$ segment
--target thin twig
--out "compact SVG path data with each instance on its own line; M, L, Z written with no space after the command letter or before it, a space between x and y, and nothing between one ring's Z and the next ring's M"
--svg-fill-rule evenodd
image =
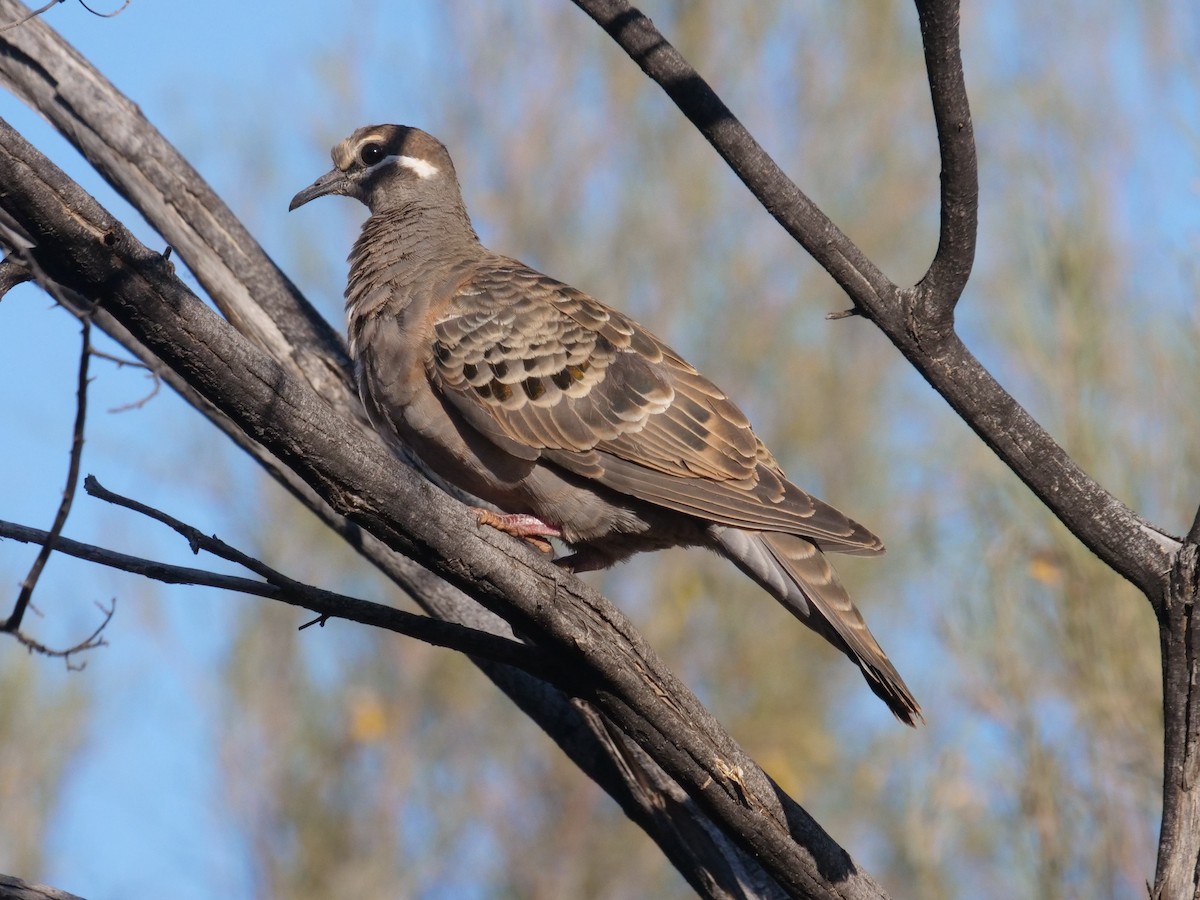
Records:
M83 0L79 0L80 5L86 10L96 16L106 18L112 18L118 15L126 9L132 0L125 0L117 10L109 13L102 13L93 9Z
M101 635L113 618L116 602L115 597L108 608L97 602L97 606L104 615L102 621L88 637L69 648L59 650L51 648L31 638L19 630L12 633L16 640L31 652L45 656L63 658L69 671L82 671L86 666L86 660L76 664L71 661L71 657L109 644Z
M61 501L50 532L51 540L43 544L23 583L11 615L0 628L0 632L18 632L37 583L53 549L53 539L60 535L70 512L77 486L84 440L87 409L88 371L91 353L90 338L90 322L84 317L81 321L81 333L82 343L77 384L77 405L67 478Z
M114 363L118 368L131 367L139 368L151 371L149 366L139 360L127 359L92 348L91 352L94 357Z
M255 558L235 549L215 536L210 536L162 511L130 498L111 491L101 485L94 475L88 475L84 481L85 491L91 496L146 516L168 526L187 540L192 552L197 555L202 550L243 567L259 575L269 583L282 588L298 587L302 586Z
M158 395L162 386L162 379L158 373L145 367L148 371L148 376L152 382L151 390L139 399L108 408L106 411L111 414L121 413L142 408Z
M63 2L63 0L51 0L43 6L30 12L25 16L13 22L0 26L0 33L16 28L22 25L36 17L41 15L59 3Z
M0 520L0 537L31 544L52 545L56 552L165 583L205 586L279 601L310 610L323 617L343 619L409 636L427 643L518 668L550 683L561 680L541 650L523 643L457 624L403 611L389 606L339 594L279 576L286 586L189 567L178 566L121 553L10 522Z
M116 365L118 369L129 367L139 368L145 371L152 382L152 387L146 395L137 400L111 407L106 410L110 414L119 413L142 408L161 392L162 378L155 370L145 363L137 360L123 358L97 350L93 348L91 352L94 357L111 362Z

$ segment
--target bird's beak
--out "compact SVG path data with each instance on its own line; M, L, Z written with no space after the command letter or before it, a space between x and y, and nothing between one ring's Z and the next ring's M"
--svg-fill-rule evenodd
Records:
M290 212L314 199L322 196L334 194L347 194L351 186L350 182L345 173L335 168L318 179L312 184L295 195L288 206Z

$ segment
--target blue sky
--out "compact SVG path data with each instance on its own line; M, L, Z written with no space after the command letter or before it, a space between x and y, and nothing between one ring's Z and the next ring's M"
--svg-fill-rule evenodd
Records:
M50 645L68 646L99 619L92 602L120 598L107 649L90 656L86 675L65 674L57 663L41 662L39 675L53 685L84 677L95 700L83 749L72 766L46 838L46 871L24 874L95 898L163 895L153 886L170 885L172 897L253 896L237 835L220 817L211 730L221 716L214 692L205 689L225 647L224 628L238 600L202 590L158 589L57 558L50 564L36 599L45 617L27 619L27 627ZM46 19L125 93L194 161L220 194L263 202L263 208L236 210L260 228L267 250L280 255L304 224L285 215L289 195L326 169L327 159L283 134L264 142L273 193L257 196L244 189L245 160L231 161L230 147L248 148L240 136L266 113L277 127L299 120L306 130L331 111L308 103L315 90L309 62L354 21L330 5L234 2L158 3L136 0L116 19L96 18L71 1L49 11ZM0 361L0 406L9 425L0 444L0 467L21 476L5 478L0 505L2 518L48 528L65 473L79 328L32 288L21 288L0 302L0 331L7 337ZM211 530L237 535L237 517L215 507L204 480L159 491L137 471L173 472L191 452L198 472L215 444L189 410L167 393L141 409L112 415L104 410L137 400L149 390L144 375L96 361L84 467L115 490L134 493ZM80 492L68 531L132 552L191 565L197 562L172 535L88 499ZM158 242L57 135L7 93L0 93L0 114L147 239ZM389 18L418 55L426 46L428 3L389 6ZM6 541L0 545L0 578L11 587L23 575L31 553ZM271 84L277 107L255 109L260 93L245 91L246 84ZM355 121L328 121L330 135L355 127ZM420 108L419 92L399 105ZM324 307L336 316L339 305L336 295ZM250 467L240 466L240 477L255 478ZM136 448L128 446L131 432L141 437ZM97 346L112 350L97 333Z
M365 122L402 120L434 129L456 111L434 108L430 81L458 62L436 2L317 4L216 0L200 3L135 1L116 19L97 19L70 0L46 13L46 19L135 102L195 166L339 328L341 261L362 212L347 202L287 216L289 197L329 167L325 147ZM65 674L56 663L38 662L40 676L57 688L85 677L96 702L86 736L46 835L46 871L32 874L93 899L151 895L155 885L171 884L174 897L251 896L255 887L220 805L211 745L222 715L219 693L208 682L228 649L226 628L243 600L196 589L158 588L56 557L37 596L44 615L29 624L47 644L69 645L98 621L93 602L120 598L107 649L90 656L87 676ZM1088 66L1100 57L1118 90L1122 112L1112 146L1091 162L1111 166L1126 189L1116 193L1131 240L1146 249L1128 275L1137 302L1161 302L1176 321L1187 323L1185 284L1195 275L1177 265L1200 234L1195 135L1200 134L1194 83L1178 78L1155 83L1134 52L1120 45L1079 57L1012 53L1012 79L1033 79L1032 60L1053 60L1084 98L1094 88ZM46 528L56 506L65 473L78 345L78 326L28 286L0 301L0 409L8 426L0 432L0 471L12 473L0 486L0 518ZM219 503L202 462L224 446L183 404L166 394L136 411L105 412L143 397L148 387L142 374L96 361L84 468L107 484L235 541L252 530L256 509ZM173 534L80 495L67 533L130 552L185 564L197 562ZM0 114L153 244L158 241L54 132L8 94L0 92ZM966 305L962 321L989 359L989 297ZM24 575L31 551L3 541L0 545L0 583L10 586ZM338 56L366 12L375 32L368 59L347 63ZM1004 12L989 12L986 32L999 48L1020 45ZM1004 104L975 110L985 160L989 130L1006 127ZM503 103L484 86L463 107L497 106L482 128L500 129ZM987 267L989 236L1000 231L985 203L980 263ZM252 465L221 467L222 476L254 484ZM1194 139L1152 142L1156 122ZM340 105L331 84L344 79L356 101ZM992 181L985 167L984 191L995 199L1011 187ZM579 31L598 43L608 40L580 15ZM196 473L186 484L175 476L182 464ZM1159 296L1140 294L1151 273ZM337 246L312 252L314 239ZM514 47L535 61L536 48ZM1020 385L1022 372L1000 373ZM1034 409L1042 399L1026 385ZM463 180L485 181L478 171Z

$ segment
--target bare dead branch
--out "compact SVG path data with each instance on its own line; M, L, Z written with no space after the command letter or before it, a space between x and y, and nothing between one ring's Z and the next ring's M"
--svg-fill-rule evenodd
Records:
M31 883L11 876L0 875L0 900L85 900L83 898L59 889L40 884Z
M194 554L204 551L243 567L264 579L265 583L279 589L278 598L287 602L294 598L313 611L321 614L320 623L329 618L348 618L331 611L336 605L363 602L296 581L263 562L231 546L213 535L208 535L161 510L104 488L94 476L88 475L84 480L85 491L93 497L144 515L169 527L185 539ZM548 668L539 655L520 642L456 624L401 612L400 620L407 630L399 632L428 642L517 667L550 681Z
M103 13L93 9L83 0L77 0L83 8L97 17L108 18L114 18L125 10L129 5L132 0L125 0L119 8L112 12L107 13Z
M1164 755L1163 804L1155 878L1150 895L1155 900L1196 897L1200 892L1200 736L1200 637L1195 622L1197 593L1200 586L1200 547L1189 541L1176 556L1159 610L1160 638L1163 673Z
M744 140L735 119L643 15L623 0L574 0L668 93L778 221L834 276L860 311L869 316L953 409L1090 551L1143 592L1159 618L1163 651L1165 720L1164 797L1159 860L1153 896L1193 897L1200 881L1200 709L1200 647L1192 619L1200 590L1196 570L1199 511L1185 545L1168 530L1147 522L1092 479L976 359L953 330L953 312L972 268L977 228L978 179L976 157L960 51L958 0L917 0L941 160L941 225L938 251L920 284L902 292L868 266L801 193L790 190L756 144ZM761 194L759 187L775 180L779 187Z
M642 13L623 0L575 0L663 90L711 143L772 216L834 277L863 315L873 320L928 382L999 457L1092 552L1156 603L1157 589L1180 541L1166 530L1145 521L1086 474L1065 451L985 369L951 329L943 328L946 310L935 307L933 320L926 315L924 289L900 291L778 168L709 87ZM973 151L965 146L971 135L961 72L957 35L957 0L922 0L923 37L931 43L927 53L936 68L931 86L939 107L939 143L955 156L942 162L952 173L943 184L943 196L952 202L945 212L959 227L974 226ZM975 235L950 241L931 267L936 284L955 300L969 267Z
M931 264L918 286L922 328L929 332L950 331L953 327L953 311L970 275L974 260L978 218L978 173L973 128L963 71L959 38L960 13L958 0L916 0L941 159L941 216L938 248Z
M162 378L156 373L152 371L147 373L151 381L151 386L149 391L139 399L108 408L107 412L115 414L143 408L147 404L159 394L162 384Z
M88 371L91 354L90 335L91 323L86 318L81 321L81 348L77 384L76 416L74 421L66 484L50 532L53 537L60 535L70 512L78 482L83 445L87 411ZM38 581L52 551L53 544L53 539L42 546L23 582L12 612L8 618L0 627L0 632L18 632Z
M16 218L57 234L54 246L38 249L44 269L82 294L99 298L99 305L244 430L288 465L338 510L506 618L541 647L562 657L571 692L588 700L645 749L671 778L787 891L806 896L877 897L883 892L803 810L782 793L663 664L625 618L596 592L523 545L479 527L466 509L400 466L377 440L353 440L354 427L203 306L172 274L160 255L148 250L10 129L0 125L0 179L21 189L0 199Z
M780 225L835 279L867 317L875 316L880 303L862 304L864 294L878 299L893 296L897 288L776 164L708 84L644 15L625 0L572 0L581 9L598 23L647 75L658 83Z
M100 359L113 363L119 369L127 367L131 367L143 369L152 372L152 369L146 364L137 360L123 358L98 350L93 347L91 352L94 357Z
M71 647L63 649L54 649L30 637L20 630L11 632L12 636L30 652L53 658L62 658L69 671L82 671L86 666L86 660L76 663L72 662L72 657L109 644L101 635L113 618L116 603L115 598L107 608L98 602L96 604L103 614L102 621L90 635Z
M13 256L9 256L0 261L0 300L14 287L31 280L33 276L28 266L21 260Z
M1185 539L1186 543L1192 545L1200 545L1200 508L1198 508L1191 526Z
M299 585L261 561L230 546L214 536L206 535L194 527L171 516L165 512L109 490L101 485L94 475L87 475L84 481L85 491L91 496L120 507L139 513L163 524L180 534L188 543L193 554L198 554L203 550L241 566L258 575L268 582L282 588L288 588Z
M383 629L431 644L514 667L553 683L554 669L536 648L478 630L412 613L304 584L273 572L275 583L158 562L75 541L15 523L0 520L0 537L43 546L76 558L169 584L202 586L275 600L313 611L326 618L342 619ZM66 651L47 651L48 655L60 656L80 651L77 647ZM249 558L227 547L232 554ZM254 560L257 568L269 568Z
M63 0L51 0L43 6L29 12L17 20L10 22L0 26L0 34L16 28L43 14Z
M93 348L91 352L94 357L113 363L119 369L127 367L138 368L144 370L151 381L151 389L139 399L108 408L105 412L114 413L120 413L142 408L159 394L162 386L162 378L152 367L145 363L137 360L123 358L97 350Z

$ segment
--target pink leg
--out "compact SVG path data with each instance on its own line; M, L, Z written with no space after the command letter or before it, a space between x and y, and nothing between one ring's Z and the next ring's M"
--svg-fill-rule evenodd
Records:
M480 524L487 525L503 532L526 540L539 550L546 553L552 552L552 547L546 537L561 537L561 530L533 516L522 514L498 514L486 509L472 508Z

